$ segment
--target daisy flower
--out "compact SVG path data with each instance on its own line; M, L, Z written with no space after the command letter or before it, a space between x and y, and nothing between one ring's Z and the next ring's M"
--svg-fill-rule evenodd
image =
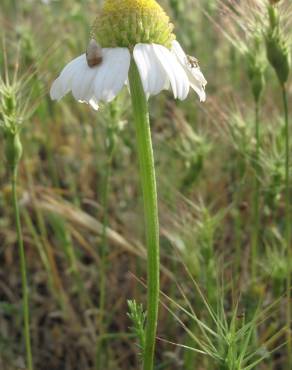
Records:
M136 63L146 96L156 95L163 90L172 90L174 97L184 101L192 88L198 95L201 101L205 101L206 97L205 88L207 82L201 71L196 58L187 56L173 34L173 27L163 9L153 0L106 0L96 19L87 51L66 65L60 75L54 82L51 88L50 95L53 100L59 100L71 91L76 101L88 103L97 111L99 102L111 102L128 82L128 76L132 57Z
M97 17L86 53L76 58L67 65L53 84L51 90L51 98L58 101L70 91L77 101L87 103L97 110L100 102L111 102L126 84L129 88L131 97L136 134L137 148L140 167L140 175L143 198L147 254L147 318L141 351L143 355L143 370L153 370L155 355L155 346L158 316L160 284L160 261L159 224L156 179L147 99L152 95L156 95L162 91L171 89L176 99L185 100L191 88L198 94L201 101L206 99L205 89L206 81L195 58L187 56L173 35L173 27L163 9L153 0L105 0L104 4Z

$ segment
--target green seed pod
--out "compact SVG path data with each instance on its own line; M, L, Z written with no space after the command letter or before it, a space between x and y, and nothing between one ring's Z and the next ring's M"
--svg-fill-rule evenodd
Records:
M20 160L23 152L22 146L19 133L6 132L5 137L5 151L6 159L10 168L15 168Z

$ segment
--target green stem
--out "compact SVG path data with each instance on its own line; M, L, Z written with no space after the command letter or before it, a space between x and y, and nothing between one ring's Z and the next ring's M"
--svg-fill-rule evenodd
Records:
M260 191L259 170L259 166L260 144L260 133L259 110L259 102L256 102L255 107L255 126L256 148L254 160L255 179L254 188L253 213L253 224L252 247L252 260L251 264L252 270L252 280L254 281L256 274L256 267L258 251L259 238L260 216Z
M18 201L17 194L17 179L18 169L16 164L12 170L12 177L11 181L15 219L17 234L19 252L21 273L22 284L23 304L24 335L25 337L26 353L28 370L33 370L33 365L31 347L30 330L29 325L30 321L29 304L29 295L27 279L26 266L26 261L22 233Z
M291 260L291 215L290 208L291 204L290 189L290 144L289 129L288 106L288 100L286 88L285 84L283 84L282 87L283 100L285 120L285 194L286 212L285 233L287 253L287 313L287 340L288 362L289 368L292 368L292 342L290 324L291 326Z
M155 343L158 317L159 295L159 228L158 213L157 196L154 161L150 127L148 107L147 101L137 67L134 61L132 61L129 76L129 82L135 123L138 153L140 166L140 175L143 195L147 248L147 270L148 274L147 289L147 316L145 346L143 353L143 370L152 370L154 361Z

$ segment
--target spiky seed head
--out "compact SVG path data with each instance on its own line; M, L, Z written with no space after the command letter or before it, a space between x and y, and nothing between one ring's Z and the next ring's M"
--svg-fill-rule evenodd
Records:
M13 86L5 86L4 83L0 90L1 104L1 115L3 120L8 117L10 117L15 114L16 106L16 89L13 88Z
M272 6L269 6L269 26L267 30L265 38L266 42L267 57L269 62L274 69L281 84L285 84L288 79L291 66L290 52L287 40L286 39L280 28L280 17L277 9Z
M268 6L269 24L270 29L274 30L279 27L280 21L280 17L279 12L277 8L271 5L272 6Z
M267 35L266 39L267 57L269 62L274 69L281 84L285 84L288 80L290 70L290 66L291 62L289 48L285 39L282 39L276 34L271 33Z
M247 71L250 82L253 95L255 102L259 102L261 96L264 89L265 83L264 70L265 72L265 64L260 60L258 56L253 53L248 53L247 58Z

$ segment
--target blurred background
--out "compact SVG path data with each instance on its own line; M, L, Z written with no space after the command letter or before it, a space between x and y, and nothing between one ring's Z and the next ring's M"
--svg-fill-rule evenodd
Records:
M208 82L206 103L200 103L193 92L185 102L174 101L171 93L165 92L149 101L157 175L161 231L161 306L158 336L156 369L189 370L289 369L286 344L287 325L285 292L289 268L285 238L285 138L282 94L276 75L266 61L264 30L268 18L265 1L166 0L160 2L170 16L178 39L189 55L195 55ZM18 189L29 277L32 345L35 369L50 370L127 370L139 368L139 349L128 313L127 300L134 299L139 303L146 303L144 227L132 112L127 88L112 104L102 106L98 113L68 96L59 103L50 101L49 88L65 64L85 51L91 27L102 1L61 0L0 0L0 72L3 79L15 76L21 87L21 98L27 112L22 122L21 138L24 150L20 168ZM4 136L0 133L0 370L24 369L25 357L21 315L22 309L20 272L8 168L4 156ZM255 101L250 80L248 56L253 55L255 34L266 82L259 106L260 146L256 162ZM291 2L283 0L279 7L283 18L283 32L291 45ZM255 182L259 188L260 220L257 228L254 220ZM290 104L292 87L288 82L287 89ZM252 256L252 247L255 240L257 253Z

